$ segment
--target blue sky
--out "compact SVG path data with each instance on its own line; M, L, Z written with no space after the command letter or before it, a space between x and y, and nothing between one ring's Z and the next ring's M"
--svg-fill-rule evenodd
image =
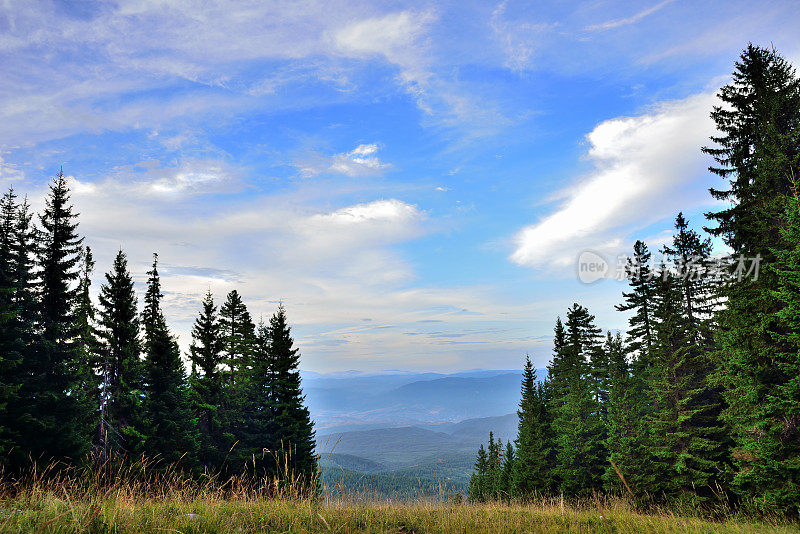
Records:
M575 258L587 248L612 258L642 237L655 249L668 238L672 219L682 209L698 228L711 204L706 189L715 182L699 149L713 131L708 113L747 41L774 47L800 65L800 3L728 1L560 2L237 2L136 0L113 2L9 1L0 6L0 182L27 194L38 209L47 183L62 165L71 181L83 231L96 256L95 290L119 247L126 251L140 290L153 251L160 254L168 317L184 348L203 294L210 288L220 301L234 287L244 295L254 316L270 315L279 301L285 302L307 370L448 370L519 367L526 352L541 366L549 359L554 318L575 301L588 306L604 329L625 328L626 317L613 311L624 285L610 279L586 286L575 279Z

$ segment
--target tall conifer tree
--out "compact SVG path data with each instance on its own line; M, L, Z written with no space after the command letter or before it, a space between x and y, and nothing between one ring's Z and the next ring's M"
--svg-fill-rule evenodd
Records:
M245 464L259 476L274 475L277 467L269 448L276 442L272 434L275 430L272 420L275 409L275 368L271 344L271 337L269 327L262 321L257 328L250 369L248 370L247 389L247 398L244 429L242 435L242 447Z
M536 380L536 371L533 367L528 356L524 368L521 389L521 398L518 411L518 433L516 443L516 456L511 481L513 485L513 495L522 498L529 498L545 493L548 488L547 457L548 452L545 443L545 437L547 433L546 416L546 407L542 398L542 389Z
M780 509L782 504L774 491L785 483L788 474L775 469L776 462L785 460L784 436L792 434L798 426L787 417L784 408L776 399L795 376L785 372L797 353L788 358L781 340L780 314L786 305L779 297L780 275L772 266L782 251L792 250L793 245L780 230L787 228L786 205L792 195L792 177L799 174L797 133L800 120L800 83L792 66L773 50L748 45L736 65L732 81L717 93L722 103L711 112L718 132L712 139L714 146L703 149L718 162L710 170L728 181L728 190L710 190L715 198L725 201L729 206L707 215L717 225L709 230L712 234L722 237L735 255L762 259L759 279L735 280L721 288L726 307L718 314L716 335L720 352L718 380L725 388L726 407L721 415L729 426L735 443L732 454L736 467L733 480L734 489L743 497L768 510ZM787 465L800 463L795 456Z
M216 308L212 294L208 291L202 303L202 309L193 326L190 353L192 371L190 382L195 413L201 438L199 455L201 464L214 471L223 470L229 452L235 443L235 437L227 431L225 408L225 392L223 385L222 366L223 362L222 347Z
M176 339L170 333L161 306L162 297L160 278L157 267L158 256L154 253L152 269L148 273L148 283L142 319L144 330L146 396L144 411L147 428L147 439L145 449L149 456L161 459L168 465L173 465L180 461L189 466L195 464L199 440L196 420L193 415L186 374Z
M107 416L108 426L107 435L108 445L111 449L132 453L142 451L145 438L142 406L144 391L144 372L141 352L140 324L133 279L128 269L127 256L120 250L117 254L111 271L105 274L106 282L101 286L99 301L100 305L99 312L100 336L108 352L109 364L108 369Z
M277 457L288 462L284 469L294 475L303 477L306 483L317 483L317 460L314 452L315 447L313 423L308 409L304 404L305 397L302 393L300 373L298 367L300 355L291 336L291 330L288 324L284 308L281 304L276 313L271 317L269 327L274 382L273 389L273 424L275 429L272 434Z
M21 402L26 411L21 416L21 450L35 459L46 462L56 458L81 458L88 450L93 419L91 405L87 397L79 394L85 373L86 362L80 360L76 348L76 322L75 309L77 294L78 267L81 255L83 238L78 235L77 213L73 211L66 177L60 172L49 188L44 210L39 217L41 225L36 249L38 308L38 334L36 344L26 351L23 365L26 377L20 392Z
M557 437L556 469L562 492L580 496L600 487L602 474L605 469L605 430L588 360L599 348L600 330L594 325L594 317L582 306L575 304L568 311L567 315L565 343L562 352L559 374L553 377L554 396L552 410L552 428Z

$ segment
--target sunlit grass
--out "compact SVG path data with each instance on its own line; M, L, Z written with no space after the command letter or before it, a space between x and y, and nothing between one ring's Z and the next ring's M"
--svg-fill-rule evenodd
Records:
M341 492L309 495L297 481L285 483L239 477L223 481L216 477L188 478L175 469L160 470L148 462L118 463L107 462L94 469L58 469L54 465L43 471L31 471L21 478L3 477L0 487L0 532L126 533L175 532L185 533L258 532L420 533L425 532L460 533L506 532L511 533L598 532L620 533L633 532L736 532L797 532L796 526L769 520L731 519L715 522L699 517L679 517L669 512L640 513L623 500L595 498L582 503L567 504L559 499L539 500L525 505L501 503L473 504L447 502L447 496L411 503L402 503L385 500L371 500L365 493L344 499Z

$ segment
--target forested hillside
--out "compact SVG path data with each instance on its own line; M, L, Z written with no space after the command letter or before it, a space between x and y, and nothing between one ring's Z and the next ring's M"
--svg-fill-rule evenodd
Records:
M676 216L672 240L656 253L639 240L623 269L629 285L616 309L630 315L627 333L603 332L588 309L576 302L555 324L553 355L544 381L539 384L529 360L523 372L516 441L502 446L493 436L479 449L470 488L471 499L512 498L528 499L542 495L589 496L601 492L628 496L639 502L686 505L691 509L730 504L761 513L800 514L800 219L800 82L793 67L774 50L750 46L743 52L730 82L719 91L719 105L710 111L718 131L703 150L715 161L710 170L725 180L726 188L710 190L719 207L707 215L707 235L693 229L681 213ZM721 239L731 252L729 256L712 255L712 238Z

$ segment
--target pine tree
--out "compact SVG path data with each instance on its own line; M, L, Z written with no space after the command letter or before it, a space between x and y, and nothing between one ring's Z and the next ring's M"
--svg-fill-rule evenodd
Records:
M274 363L271 348L271 338L268 326L262 322L258 325L247 385L247 400L244 430L242 434L242 455L245 463L257 476L273 476L277 467L269 449L274 443L272 418L275 410L275 391Z
M785 372L786 353L781 341L780 317L786 304L779 297L781 282L778 272L773 266L782 251L792 250L794 246L781 231L787 227L786 206L792 197L791 177L799 175L797 133L800 122L800 83L792 66L774 51L749 45L736 64L732 82L723 87L718 94L722 104L711 113L719 133L711 139L716 146L703 149L715 158L717 165L710 170L728 181L728 190L710 190L713 196L730 206L706 215L717 225L709 232L721 237L734 253L749 258L761 257L761 271L758 279L734 280L720 288L725 306L716 319L720 359L716 382L725 386L725 407L721 416L730 427L734 445L732 453L735 464L733 487L741 497L768 511L780 510L774 488L781 488L788 475L773 468L783 460L797 463L797 459L785 456L784 435L791 435L795 423L786 418L785 407L776 400L795 376Z
M513 477L516 460L515 451L511 441L507 441L506 447L504 455L499 487L500 487L500 497L506 500L510 500L514 494L513 485Z
M190 350L190 359L192 367L190 381L194 410L200 433L200 446L199 457L202 465L216 472L223 470L229 453L235 443L235 437L227 431L225 408L226 403L222 372L222 346L216 308L210 290L204 298L201 311L193 326Z
M664 253L671 261L674 267L676 276L680 282L680 289L684 300L683 307L691 333L693 343L709 346L712 342L710 332L710 324L715 304L713 297L715 289L712 284L712 280L707 271L710 262L711 248L710 238L703 239L698 233L688 227L688 222L680 212L675 219L675 231L672 246L664 246Z
M623 292L624 303L615 307L619 311L632 311L633 315L629 318L628 345L630 350L640 361L644 362L653 341L653 326L652 322L653 306L654 277L651 267L651 254L644 242L637 240L634 245L634 252L632 257L627 260L626 271L631 288L631 292L627 293Z
M286 472L302 478L308 484L317 484L317 460L314 453L315 445L313 424L308 410L304 403L298 366L300 357L299 350L295 348L286 316L284 307L280 305L276 313L271 317L269 327L271 356L273 364L273 423L275 430L271 433L274 440L272 449L281 462L285 462L277 472L281 473Z
M88 451L93 418L91 405L86 397L80 394L82 380L86 375L85 362L80 360L76 348L76 325L75 307L77 296L78 267L80 260L83 239L77 235L77 215L73 210L66 178L61 171L49 188L44 210L39 217L41 226L36 247L38 310L38 333L36 343L27 350L22 364L25 374L25 380L20 390L20 404L25 412L20 414L20 452L39 461L48 462L53 459L78 459Z
M538 494L543 494L548 490L547 451L545 445L546 423L546 409L542 397L542 388L536 381L536 372L531 363L530 358L526 358L521 387L521 398L518 412L518 434L516 442L516 458L514 462L511 480L513 484L513 494L520 498L531 498Z
M762 489L761 504L764 508L775 510L786 510L789 516L800 516L800 431L798 423L800 419L800 196L797 179L792 176L793 192L787 203L785 218L787 225L782 234L787 243L793 243L790 247L776 251L775 272L778 276L779 286L774 295L783 306L777 315L778 325L773 338L779 345L779 357L775 364L788 379L776 386L769 396L769 403L773 411L767 425L761 427L763 433L761 449L769 454L757 464L760 478L769 476L776 484ZM781 419L774 417L775 412L781 414Z
M25 348L20 339L18 310L15 305L16 285L15 281L16 259L16 229L18 214L15 191L11 187L0 200L0 456L6 464L8 460L6 457L14 448L17 443L19 422L15 417L18 394L24 378L21 372L20 366Z
M568 310L566 326L566 339L562 352L559 373L552 377L554 390L552 428L557 437L556 470L562 492L577 496L600 488L602 474L605 469L605 430L601 415L601 407L597 401L588 359L598 348L600 331L594 324L594 317L582 306L575 304Z
M101 286L99 301L100 305L99 323L101 328L99 334L109 356L107 404L106 408L108 427L106 434L107 444L111 449L130 453L141 452L145 441L142 405L144 391L144 372L141 352L140 325L133 279L129 273L126 255L120 250L117 254L111 271L105 274L106 283Z
M162 297L160 278L157 268L158 255L154 253L152 269L147 273L149 277L143 314L145 357L144 365L146 378L144 411L147 428L146 452L152 458L159 458L167 465L174 465L179 462L192 467L197 461L196 455L200 440L196 420L193 415L186 373L176 339L170 334L161 306Z
M226 302L222 305L219 311L219 327L223 351L223 362L227 366L229 383L232 387L238 378L246 376L246 371L249 366L255 339L255 326L245 304L236 290L232 290L227 296Z
M473 502L485 502L487 498L488 455L482 443L478 451L473 472L470 477L469 490L469 499Z
M84 247L81 256L80 277L78 283L77 301L75 313L76 319L76 348L78 360L86 363L80 368L83 373L79 392L93 408L95 412L97 441L96 446L103 446L105 441L104 414L101 410L101 405L105 402L102 393L105 386L103 382L106 372L104 351L99 340L96 325L96 311L90 295L91 277L95 264L90 247Z
M652 471L647 454L648 437L644 418L647 411L642 392L631 373L628 357L628 352L619 333L613 336L608 331L604 351L608 356L609 382L609 392L607 416L607 433L606 446L609 456L604 475L604 487L607 492L619 494L629 491L637 497L642 497L653 485Z
M651 490L656 496L675 497L692 501L712 496L722 480L723 464L725 452L724 431L717 419L719 404L709 390L708 378L712 368L707 353L693 342L694 330L688 319L680 281L671 273L664 272L658 277L655 340L652 350L653 373L649 386L653 410L649 417L649 426L652 439L651 456L656 475L656 485Z

